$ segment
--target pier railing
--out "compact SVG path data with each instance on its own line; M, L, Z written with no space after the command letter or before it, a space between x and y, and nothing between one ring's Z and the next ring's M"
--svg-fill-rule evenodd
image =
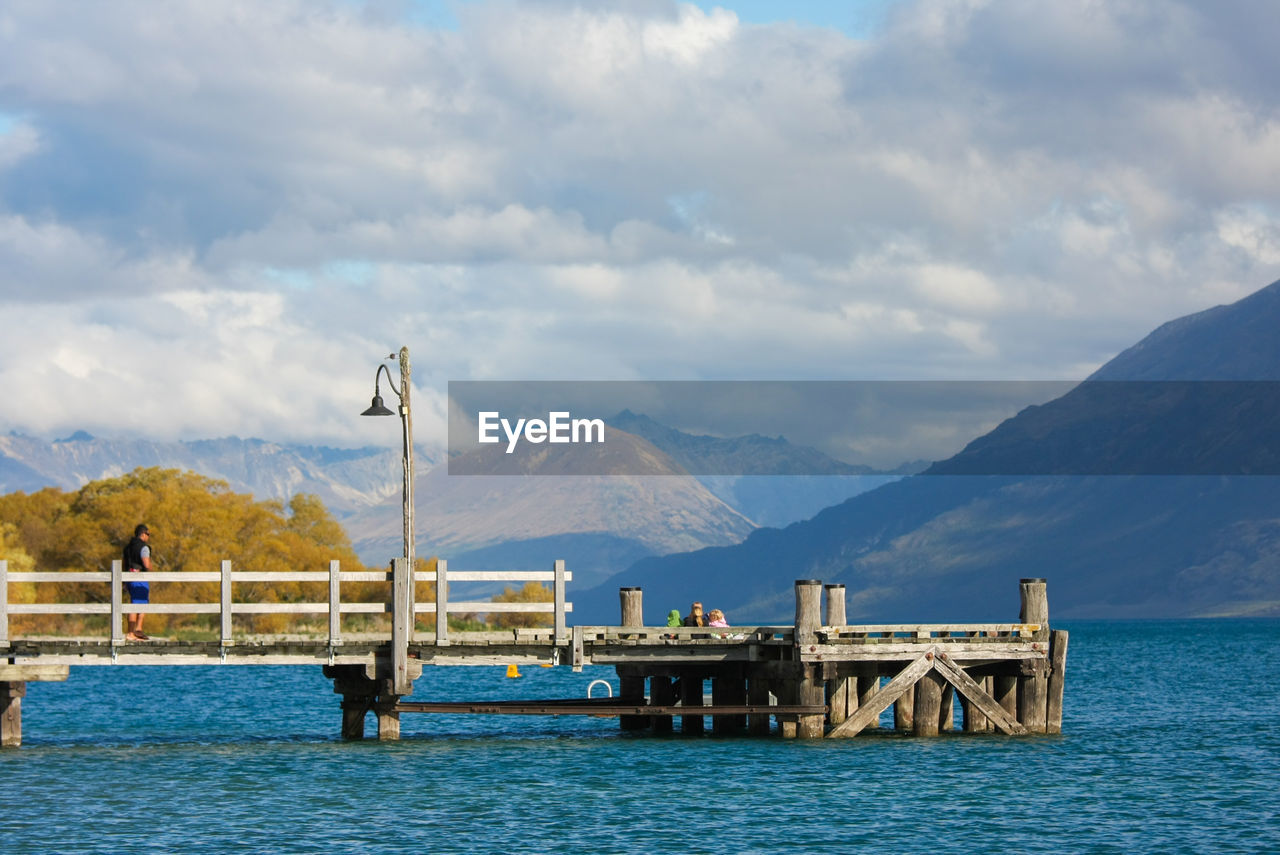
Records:
M566 616L573 606L566 598L566 585L573 576L558 559L550 571L448 571L446 560L438 560L436 571L414 571L413 582L434 583L436 593L430 602L414 602L407 575L394 571L343 571L338 560L331 560L327 571L261 571L233 569L232 561L222 560L218 571L153 571L125 574L120 560L113 561L111 571L8 572L8 562L0 558L0 647L9 645L9 615L109 616L111 644L124 645L123 614L218 615L220 639L225 646L235 643L233 616L241 615L327 615L329 646L343 644L341 616L353 614L395 614L397 590L415 615L436 615L434 635L420 633L405 620L409 642L432 640L442 645L449 642L448 614L524 613L553 615L553 627L547 630L558 643L567 640ZM26 583L109 583L110 600L102 602L42 603L9 603L9 585ZM134 604L123 601L123 582L159 583L219 583L217 602L158 603ZM457 583L504 583L509 582L535 582L552 584L551 602L495 602L475 600L451 600L451 586ZM237 601L233 596L233 585L244 583L328 583L328 596L322 601L264 602ZM393 584L393 596L384 601L343 601L341 584L355 582L388 582Z

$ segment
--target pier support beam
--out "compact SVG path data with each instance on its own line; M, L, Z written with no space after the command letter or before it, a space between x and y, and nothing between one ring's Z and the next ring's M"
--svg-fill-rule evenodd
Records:
M624 587L619 589L621 616L620 627L644 627L643 612L642 589L638 587ZM644 673L620 665L617 669L620 684L619 699L624 702L643 706L645 694L645 678ZM644 730L649 724L649 716L625 715L620 717L620 729L627 731Z
M358 740L364 738L364 724L367 713L374 708L378 693L378 682L368 677L364 665L334 665L322 667L324 675L334 681L334 692L342 696L341 706L342 712L341 737L348 740Z
M826 676L825 690L826 702L829 709L827 720L832 725L842 723L857 706L856 679L848 673L848 669L842 666L830 668ZM847 623L846 610L846 590L843 584L828 584L824 586L825 600L824 626L842 626Z
M753 674L748 677L747 684L748 703L752 705L765 706L770 703L770 683L763 675ZM748 732L752 735L768 735L770 731L770 718L769 714L754 713L748 716Z
M1046 663L1036 662L1038 666L1034 673L1019 678L1018 698L1019 720L1031 733L1045 733L1047 728L1049 685L1049 670ZM1046 582L1043 578L1025 578L1020 580L1020 597L1021 601L1020 622L1036 624L1040 627L1033 636L1047 650L1049 639L1048 621L1049 617Z
M701 673L691 671L684 674L680 679L680 686L681 704L685 707L700 707L704 705L703 698L703 678ZM681 732L685 734L702 734L704 730L704 715L681 715Z
M672 678L668 676L651 676L649 679L651 703L660 706L673 706L676 700ZM672 733L674 729L674 721L671 715L650 716L652 729L656 733Z
M817 643L817 632L821 624L822 583L818 580L795 580L796 609L795 614L795 646L801 652ZM797 655L798 670L797 697L796 702L802 705L824 705L826 701L821 666L800 663ZM796 723L796 737L801 738L821 738L824 734L824 715L800 715Z
M26 683L15 681L0 682L0 747L16 747L21 745L22 735L21 702L26 693Z

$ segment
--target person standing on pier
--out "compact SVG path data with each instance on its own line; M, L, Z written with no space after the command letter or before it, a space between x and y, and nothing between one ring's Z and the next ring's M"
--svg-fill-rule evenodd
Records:
M126 573L139 573L151 570L151 556L149 544L150 535L148 527L143 523L135 527L135 534L123 551L123 566ZM133 576L139 581L124 581L124 587L129 596L131 604L145 604L149 602L149 583ZM127 614L129 630L126 636L127 640L144 641L150 639L142 630L144 614L140 612Z

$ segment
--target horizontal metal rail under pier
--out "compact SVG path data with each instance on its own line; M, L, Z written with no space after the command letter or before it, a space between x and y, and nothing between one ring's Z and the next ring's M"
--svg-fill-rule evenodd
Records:
M606 717L629 715L676 715L721 716L755 714L778 715L826 715L826 705L710 705L700 706L627 704L610 698L596 700L574 699L456 702L398 702L393 709L397 712L518 715L592 715Z

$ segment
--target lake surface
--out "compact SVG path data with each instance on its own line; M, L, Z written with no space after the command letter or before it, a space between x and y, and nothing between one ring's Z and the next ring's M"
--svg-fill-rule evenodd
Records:
M889 734L825 741L620 734L615 718L403 715L400 743L342 742L338 698L318 667L74 667L66 684L30 684L24 703L24 746L0 752L0 853L300 852L329 853L539 852L556 853L949 851L954 852L1260 852L1280 849L1280 620L1175 622L1065 622L1054 626L1071 630L1063 735L1024 738L955 734L927 740ZM611 668L524 668L521 680L507 680L504 668L428 668L415 686L414 700L581 697L596 677L618 684Z

